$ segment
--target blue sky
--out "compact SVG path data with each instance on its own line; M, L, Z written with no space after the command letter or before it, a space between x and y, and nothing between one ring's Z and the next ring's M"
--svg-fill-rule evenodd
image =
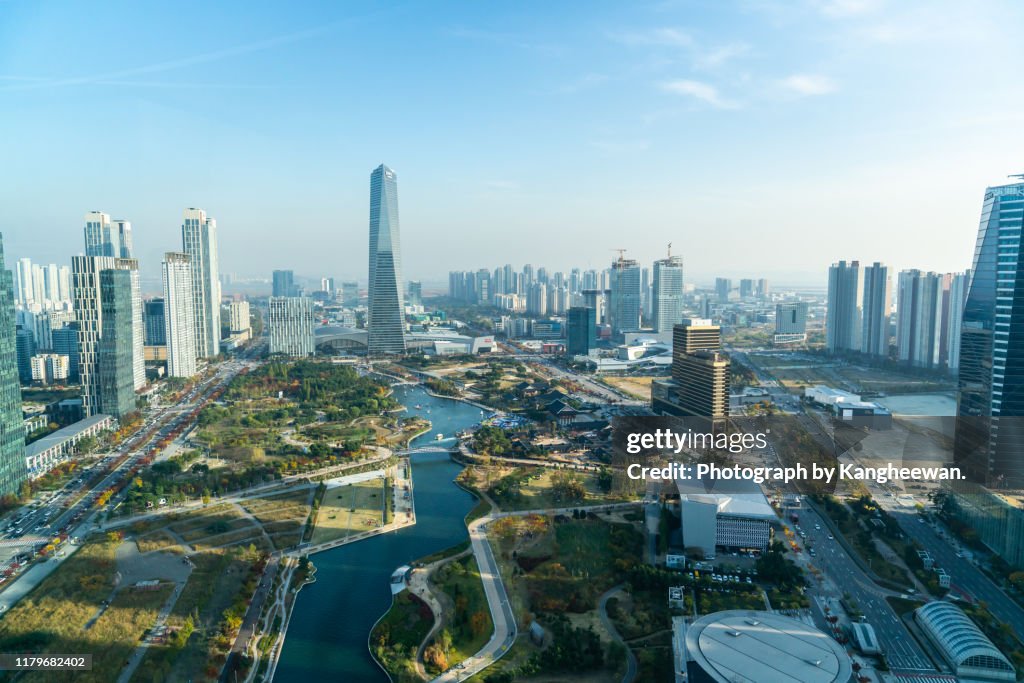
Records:
M441 280L449 270L529 261L552 269L605 266L618 246L643 262L659 257L671 241L694 279L766 275L780 282L823 282L828 262L842 258L888 261L892 266L954 271L969 266L984 187L1024 170L1024 88L1020 87L1024 6L1014 2L886 2L882 0L691 2L649 3L294 3L116 3L0 2L0 197L7 257L64 262L80 251L83 214L95 208L132 221L144 271L154 277L162 252L178 248L181 210L203 206L221 226L221 271L257 276L282 267L307 276L365 277L369 172L383 160L398 172L406 277Z

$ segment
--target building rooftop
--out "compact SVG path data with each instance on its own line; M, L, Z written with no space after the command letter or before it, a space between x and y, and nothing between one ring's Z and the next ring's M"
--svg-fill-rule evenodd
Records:
M26 446L25 455L30 456L36 455L62 443L66 440L74 437L86 430L106 420L111 419L111 415L97 414L60 429Z
M915 611L915 616L922 627L939 646L947 659L956 669L956 674L961 675L972 673L976 675L981 671L990 672L983 677L995 680L1016 680L1015 670L1007 659L984 634L976 624L957 606L949 602L936 600L926 604Z
M752 480L741 479L735 480L703 480L692 478L688 479L677 479L676 483L681 499L716 504L718 514L761 519L775 519L777 516L760 486Z
M685 640L688 655L717 683L846 683L852 676L852 663L842 646L825 633L799 620L768 612L729 610L704 616L693 622L687 630Z

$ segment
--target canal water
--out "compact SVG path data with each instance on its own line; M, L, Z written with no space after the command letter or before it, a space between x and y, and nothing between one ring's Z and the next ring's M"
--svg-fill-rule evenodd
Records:
M391 606L389 579L395 569L416 559L460 543L468 537L464 519L475 504L475 498L452 482L461 468L444 453L424 453L411 456L417 524L394 533L385 534L313 555L311 559L317 568L315 582L300 590L275 676L277 683L309 683L313 681L342 681L346 683L387 683L388 677L372 658L367 649L368 636L374 624ZM441 444L450 445L453 434L481 420L480 409L459 401L432 397L418 386L395 387L395 397L408 408L407 415L421 415L432 422L433 430L413 441L413 447L437 443L436 433L447 437Z

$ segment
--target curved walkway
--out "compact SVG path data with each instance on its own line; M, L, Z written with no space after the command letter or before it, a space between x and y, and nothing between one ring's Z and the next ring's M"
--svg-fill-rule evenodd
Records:
M599 614L602 624L616 642L620 643L625 649L627 655L626 660L627 667L621 683L633 683L637 674L638 666L636 657L632 650L626 643L613 624L607 612L607 603L610 598L614 597L623 590L623 584L619 584L605 592L600 598L599 605Z

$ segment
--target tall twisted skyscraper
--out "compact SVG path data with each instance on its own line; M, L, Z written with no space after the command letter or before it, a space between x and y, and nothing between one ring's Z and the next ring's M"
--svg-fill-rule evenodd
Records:
M955 461L976 482L1001 488L1024 488L1024 261L1021 257L1022 235L1024 231L1024 183L986 188L972 268L969 277L960 331L958 416L955 440Z
M24 453L24 431L16 352L14 288L14 279L11 271L7 270L4 263L2 240L0 235L0 495L16 493L27 475Z
M406 350L404 334L404 312L399 233L399 222L397 188L397 178L394 171L382 164L371 173L368 308L367 326L368 330L368 353L372 355L402 353Z
M218 261L218 249L216 220L208 217L203 209L189 208L184 211L182 230L183 252L190 256L192 271L192 289L196 335L196 353L198 358L208 358L220 354L220 287Z

